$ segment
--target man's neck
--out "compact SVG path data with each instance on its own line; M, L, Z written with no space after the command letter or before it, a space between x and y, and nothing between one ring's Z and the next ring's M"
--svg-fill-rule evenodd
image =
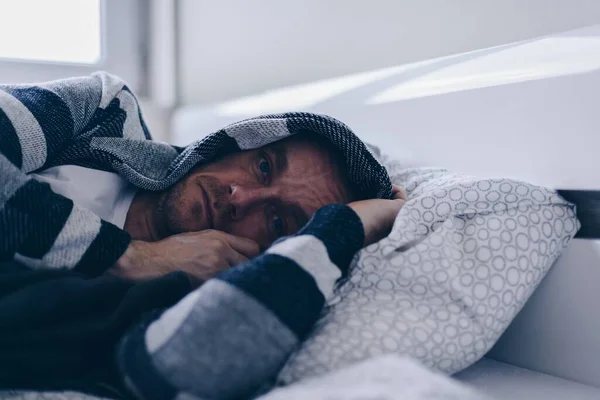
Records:
M135 196L127 213L124 230L128 232L134 240L139 240L151 242L160 240L162 238L159 232L158 225L154 211L161 193L144 191L139 191Z

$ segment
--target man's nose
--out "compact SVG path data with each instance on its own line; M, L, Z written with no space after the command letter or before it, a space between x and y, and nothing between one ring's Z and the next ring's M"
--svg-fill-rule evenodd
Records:
M229 203L230 209L230 214L233 220L238 220L244 218L251 210L264 204L273 199L276 195L276 189L262 186L240 185L230 185L230 199Z

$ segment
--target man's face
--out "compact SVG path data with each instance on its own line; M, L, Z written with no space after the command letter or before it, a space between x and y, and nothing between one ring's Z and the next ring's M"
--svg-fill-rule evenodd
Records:
M234 153L197 168L163 194L159 202L160 213L167 232L171 234L212 229L252 239L265 249L277 238L297 232L320 207L332 203L346 203L351 201L347 181L334 156L314 142L304 140L300 137L292 137L258 149Z

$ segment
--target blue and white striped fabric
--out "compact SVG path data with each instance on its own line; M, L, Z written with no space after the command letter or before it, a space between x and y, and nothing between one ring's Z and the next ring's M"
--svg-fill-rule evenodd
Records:
M319 265L334 267L340 276L346 273L352 257L362 246L364 239L362 225L357 215L346 205L334 204L322 207L299 233L280 242L273 248L278 249L227 271L206 283L145 328L136 327L123 341L118 356L119 366L131 391L141 398L174 398L180 391L205 399L247 398L269 379L274 378L289 356L308 334L321 314L327 295L332 292L335 281L331 279L331 271L322 275L314 272ZM323 259L295 257L300 249L304 253L319 253L324 249Z

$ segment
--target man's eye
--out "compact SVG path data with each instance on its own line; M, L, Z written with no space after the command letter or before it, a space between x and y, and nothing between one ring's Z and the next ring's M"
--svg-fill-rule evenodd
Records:
M267 175L271 173L271 165L269 161L264 157L261 157L260 161L259 162L259 168L262 174Z
M276 236L279 237L283 236L283 223L281 219L278 215L275 215L272 223L273 225L274 232L278 235Z

